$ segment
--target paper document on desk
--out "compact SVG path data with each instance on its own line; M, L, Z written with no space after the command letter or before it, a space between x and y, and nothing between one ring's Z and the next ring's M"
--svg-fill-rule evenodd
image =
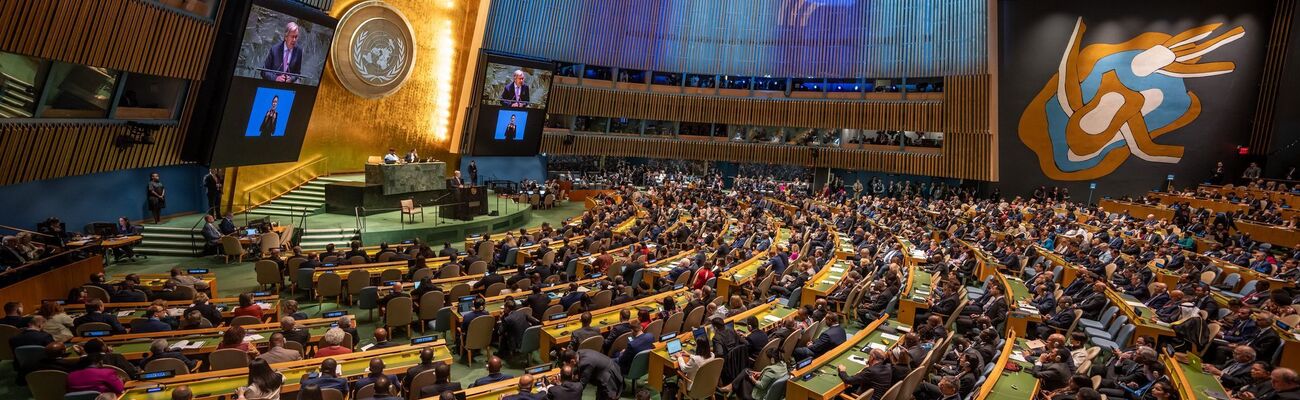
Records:
M584 286L579 286L576 290L581 293L584 293L590 291L590 290L588 287Z
M271 310L273 306L269 303L256 303L256 305L257 305L264 310Z
M1134 308L1144 308L1147 306L1146 305L1140 302L1132 300L1125 300L1125 303Z
M119 311L116 313L117 317L125 317L129 316L133 314L133 311L129 310L125 310L123 311Z
M875 342L868 344L868 347L875 349L883 350L887 350L888 349L886 345L882 343Z
M1021 354L1013 352L1008 358L1014 361L1027 363L1029 361L1028 360L1024 358Z
M1025 342L1026 347L1033 350L1040 349L1045 347L1045 343L1041 340L1031 340Z
M780 321L780 318L774 315L769 314L769 315L764 316L763 320L769 322L774 323Z
M831 272L838 273L842 273L845 271L844 268L840 267L831 267L830 270Z
M198 349L202 347L205 343L205 341L194 341L182 340L175 343L170 346L171 349L182 350L189 350Z
M244 341L247 342L258 341L264 339L263 335L257 334L252 334L254 335L249 335L245 336Z
M882 332L881 336L886 339L890 341L897 341L900 337L900 336L892 334Z

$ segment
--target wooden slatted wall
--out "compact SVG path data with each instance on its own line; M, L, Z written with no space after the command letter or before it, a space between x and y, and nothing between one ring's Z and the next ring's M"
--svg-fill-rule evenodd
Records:
M124 124L110 121L52 122L34 120L0 121L0 185L123 169L178 164L185 132L209 59L218 21L208 20L142 0L0 0L0 51L129 72L189 80L189 88L182 103L180 123L165 125L153 133L154 145L138 145L126 150L118 150L113 144L116 137L127 130Z
M168 77L201 80L205 72L215 33L214 21L206 20L154 3L138 0L5 0L0 3L0 50L37 57L132 72Z
M578 135L574 145L564 146L565 133L548 133L543 137L542 151L554 154L599 155L805 165L968 179L989 180L994 176L992 153L994 142L989 127L989 77L985 75L945 77L945 99L941 101L894 102L816 100L778 100L682 95L622 91L557 85L551 97L550 111L557 114L617 117L711 123L826 128L853 128L944 132L945 140L941 151L885 151L862 149L818 148L818 158L813 158L811 148L796 146L692 140L650 137Z

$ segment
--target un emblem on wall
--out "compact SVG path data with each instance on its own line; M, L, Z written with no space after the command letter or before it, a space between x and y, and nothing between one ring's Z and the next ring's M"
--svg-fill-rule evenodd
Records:
M395 8L380 0L372 0L359 3L350 8L340 19L331 47L333 68L336 76L345 88L357 95L366 98L380 98L395 92L405 83L414 65L416 48L411 27L406 18Z

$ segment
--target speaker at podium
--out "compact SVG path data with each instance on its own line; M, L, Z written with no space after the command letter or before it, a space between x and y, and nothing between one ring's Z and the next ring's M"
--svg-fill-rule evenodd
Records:
M466 221L471 220L476 216L483 215L487 215L488 211L487 204L487 192L486 188L477 186L467 186L469 187L449 188L454 195L454 203L443 205L440 212L443 217Z

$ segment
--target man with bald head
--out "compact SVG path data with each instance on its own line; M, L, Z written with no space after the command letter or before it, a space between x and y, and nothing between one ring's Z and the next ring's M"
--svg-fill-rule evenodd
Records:
M300 34L298 25L294 22L288 22L285 27L282 42L269 49L260 72L263 79L286 83L296 83L301 72L303 53L301 48L296 45Z
M872 348L866 367L856 374L848 375L843 365L837 365L838 375L845 384L853 388L853 393L859 393L869 389L875 389L873 399L878 399L894 384L893 377L893 368L888 362L887 354L884 350Z
M564 365L560 367L560 382L559 382L547 388L546 395L547 400L582 400L585 386L582 382L580 373L576 367L569 365Z
M401 387L401 381L394 375L384 373L385 364L381 358L371 358L369 364L369 373L356 381L353 385L353 390L355 391L375 382L379 377L386 377L388 381L400 391Z
M386 328L382 327L376 327L373 334L375 342L370 346L364 349L367 350L380 349L400 345L397 343L391 342L389 339L389 334Z
M302 360L303 356L299 351L285 348L286 338L282 333L277 332L272 334L269 341L270 347L268 350L258 355L257 358L262 359L272 364L293 361Z
M1171 295L1168 292L1166 283L1157 282L1152 285L1152 290L1150 294L1150 298L1144 302L1148 307L1154 310L1158 310L1164 307L1170 300Z
M65 345L61 342L51 342L45 346L45 358L43 359L34 366L33 371L38 370L56 370L65 372L69 372L76 369L76 363L65 358L67 354Z
M1276 399L1279 400L1300 400L1300 378L1295 371L1288 368L1277 368L1272 371L1271 378L1272 384L1275 391L1272 395L1270 400Z
M321 363L318 372L313 372L303 376L300 386L304 387L310 384L315 384L322 389L332 389L337 390L341 393L348 393L348 381L344 378L337 376L338 366L337 361L332 358L326 358Z
M392 381L384 376L380 376L375 379L374 386L375 391L373 400L402 400L403 398L396 395L400 392L396 386L396 381Z
M512 378L512 376L501 372L503 362L498 356L493 356L488 359L486 366L489 374L484 377L477 379L470 387L480 386L489 384Z
M173 389L171 397L172 400L193 400L193 392L187 385L182 385Z
M402 385L412 391L418 391L420 388L411 387L411 383L414 377L425 371L433 371L435 366L433 360L433 353L431 348L426 347L420 350L420 363L409 368L403 378Z
M514 394L503 396L500 400L540 400L545 398L544 394L536 394L532 392L533 387L535 380L532 375L525 373L518 380L518 392Z

